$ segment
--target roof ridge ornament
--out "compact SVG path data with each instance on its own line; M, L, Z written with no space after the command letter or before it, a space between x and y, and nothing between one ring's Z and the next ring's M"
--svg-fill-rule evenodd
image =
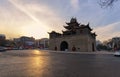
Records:
M90 23L88 22L87 26L89 26Z

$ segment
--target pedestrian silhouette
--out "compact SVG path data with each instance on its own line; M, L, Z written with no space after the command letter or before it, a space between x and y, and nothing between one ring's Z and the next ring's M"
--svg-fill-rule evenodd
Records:
M76 47L74 45L72 48L72 51L76 51Z
M57 51L57 47L55 45L55 51Z

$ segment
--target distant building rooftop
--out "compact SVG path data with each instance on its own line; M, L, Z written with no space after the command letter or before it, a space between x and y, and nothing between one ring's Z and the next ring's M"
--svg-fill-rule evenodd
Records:
M5 37L5 35L4 34L0 34L0 36Z

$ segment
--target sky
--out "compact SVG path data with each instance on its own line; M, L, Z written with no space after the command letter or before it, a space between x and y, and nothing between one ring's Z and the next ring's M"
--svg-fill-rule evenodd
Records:
M66 25L65 22L69 22L72 17L76 17L78 22L82 24L87 24L88 22L90 23L90 27L93 28L93 33L94 31L97 35L97 40L103 41L106 40L110 39L113 37L120 37L120 5L120 1L114 3L113 7L103 8L99 5L99 0L0 0L0 34L5 34L7 38L16 38L21 36L25 36L34 37L37 39L44 38L49 38L48 32L50 32L53 30L61 33L64 29L63 25Z

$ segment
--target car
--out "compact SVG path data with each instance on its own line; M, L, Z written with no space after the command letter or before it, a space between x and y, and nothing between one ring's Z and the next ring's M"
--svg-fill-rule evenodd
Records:
M12 50L16 50L20 49L15 47L13 48L12 49Z
M120 56L120 49L119 51L115 51L114 56Z
M0 52L6 51L6 48L1 46L0 47Z

